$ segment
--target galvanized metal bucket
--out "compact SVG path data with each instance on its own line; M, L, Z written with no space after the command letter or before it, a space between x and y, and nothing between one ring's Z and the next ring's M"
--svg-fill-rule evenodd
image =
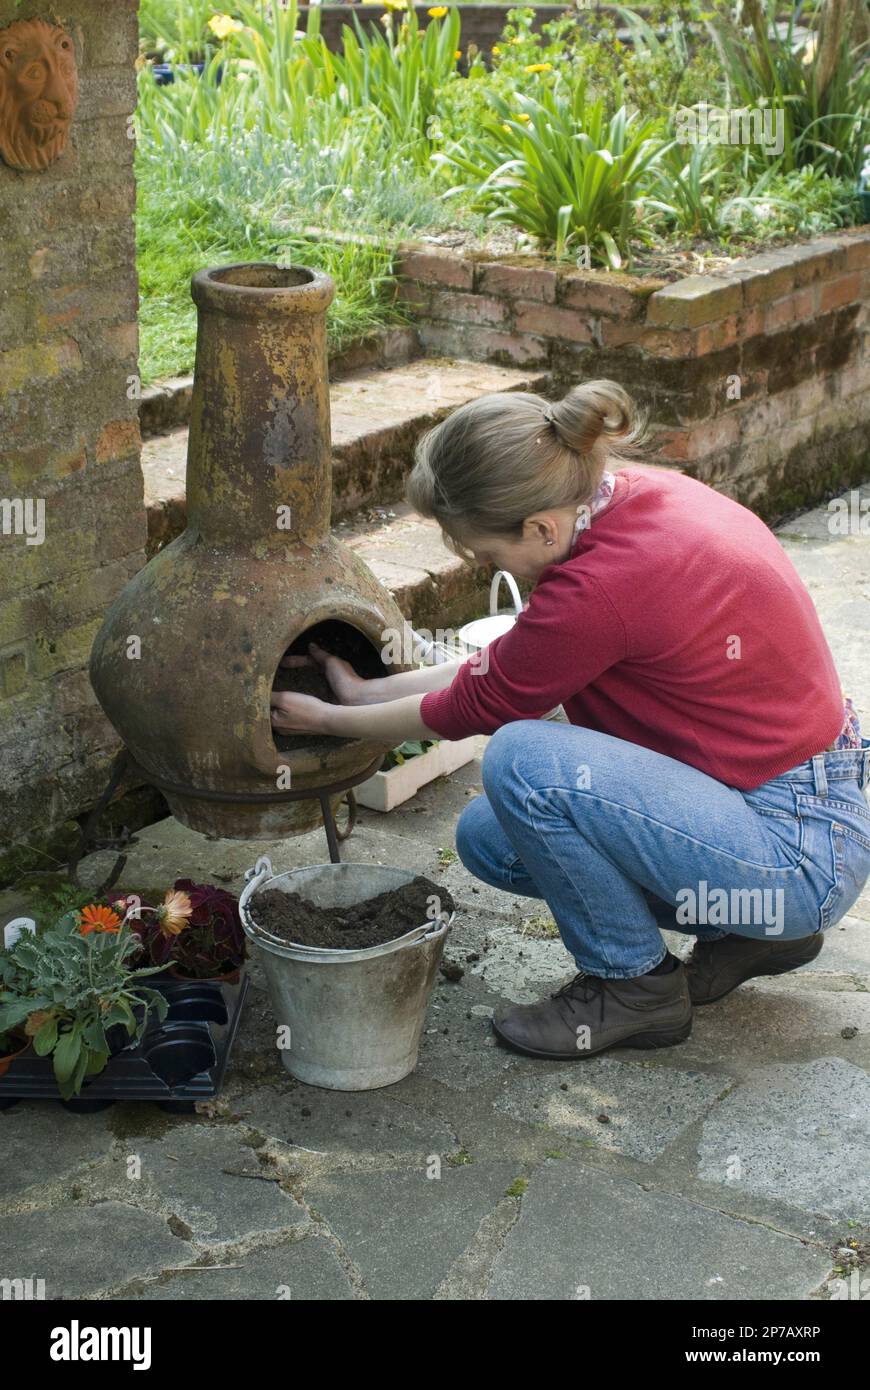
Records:
M362 949L331 949L299 945L275 937L256 923L256 894L267 889L296 893L322 908L351 906L413 881L414 871L357 863L319 864L274 875L269 859L263 855L248 872L239 905L244 931L260 953L276 1018L281 1030L279 1044L283 1063L293 1076L307 1084L344 1091L368 1090L393 1084L413 1071L431 990L455 913L442 913L393 941Z

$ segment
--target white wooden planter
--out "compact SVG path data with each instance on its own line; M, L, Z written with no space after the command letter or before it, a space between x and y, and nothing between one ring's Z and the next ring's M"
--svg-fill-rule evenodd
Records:
M413 757L386 771L379 771L354 788L356 800L362 806L383 812L387 812L412 797L423 785L464 765L474 757L477 735L455 741L441 740L424 753Z

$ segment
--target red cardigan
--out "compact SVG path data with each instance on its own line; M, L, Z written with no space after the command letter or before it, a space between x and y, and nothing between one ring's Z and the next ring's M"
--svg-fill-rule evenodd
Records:
M698 481L664 468L634 466L618 471L612 501L576 539L568 559L543 570L513 628L464 662L449 687L423 695L420 714L427 728L448 740L492 731L513 720L539 718L561 702L570 722L658 751L739 789L750 790L827 748L841 731L845 711L841 685L811 597L775 536L753 512Z

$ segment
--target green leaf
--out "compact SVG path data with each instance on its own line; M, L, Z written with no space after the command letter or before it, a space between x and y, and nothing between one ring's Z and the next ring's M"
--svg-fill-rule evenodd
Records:
M53 1063L55 1076L62 1091L64 1087L73 1076L81 1055L81 1025L76 1021L70 1029L60 1035L53 1053Z
M42 1024L33 1037L33 1044L34 1050L38 1056L45 1056L51 1053L56 1044L58 1037L58 1030L57 1019L53 1017L48 1019Z

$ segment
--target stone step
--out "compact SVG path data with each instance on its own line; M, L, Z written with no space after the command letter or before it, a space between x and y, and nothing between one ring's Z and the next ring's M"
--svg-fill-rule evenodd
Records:
M429 357L383 368L363 368L330 384L333 455L333 524L367 507L387 507L402 500L405 480L413 462L414 445L423 432L460 405L485 393L515 390L546 392L551 380L545 371L502 367L482 362ZM148 554L152 555L185 529L186 426L143 440L142 457L146 506L148 513Z

